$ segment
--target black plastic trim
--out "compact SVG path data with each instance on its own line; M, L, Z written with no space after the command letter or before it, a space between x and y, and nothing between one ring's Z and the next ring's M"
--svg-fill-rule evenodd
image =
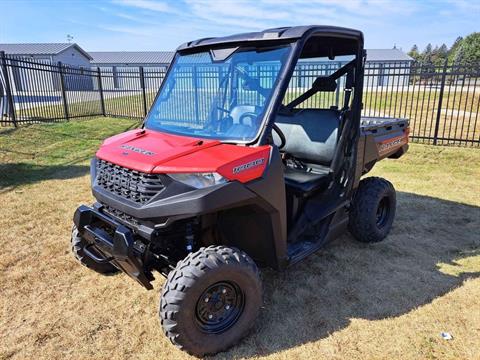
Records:
M134 252L134 239L133 234L128 228L96 210L92 208L82 205L76 210L73 220L81 236L89 243L88 247L93 247L108 258L113 264L142 285L149 290L153 288L150 282L152 278L151 274L146 274L142 260ZM105 231L102 231L98 224L109 227L114 233L113 237L108 236ZM95 261L99 260L96 256L91 256L91 252L87 248L86 255L91 257Z

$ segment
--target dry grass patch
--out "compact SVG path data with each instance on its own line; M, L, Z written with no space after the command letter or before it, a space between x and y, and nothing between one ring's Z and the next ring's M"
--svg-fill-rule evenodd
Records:
M240 358L303 359L324 358L392 359L476 359L480 358L480 184L480 150L460 149L414 145L405 158L381 162L373 173L391 179L398 191L398 213L392 234L382 243L374 245L361 244L346 235L282 274L265 269L262 275L265 287L265 303L253 332L238 346L216 358ZM157 315L160 288L164 281L160 274L155 282L155 290L148 292L122 274L105 277L92 272L76 263L70 253L69 242L72 215L76 206L92 201L87 172L59 177L54 167L47 177L30 178L28 167L23 174L29 181L8 186L0 194L0 227L2 235L2 250L0 254L0 359L57 359L190 358L170 344L161 332ZM0 151L7 147L10 155L3 152L2 165L19 162L32 163L19 155L20 151L29 153L31 135L27 128L16 134L0 134ZM51 151L40 152L35 161L47 168L57 163L44 160ZM449 342L439 338L442 331L449 331L455 338ZM78 148L70 146L62 156L68 159ZM8 185L11 176L1 172L1 180ZM57 146L44 144L38 147L59 150ZM92 153L96 145L92 143L85 155ZM87 166L86 159L76 165Z

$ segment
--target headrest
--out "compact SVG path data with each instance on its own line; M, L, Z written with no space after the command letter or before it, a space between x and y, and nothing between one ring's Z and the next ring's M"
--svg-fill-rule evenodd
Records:
M337 86L336 80L328 76L320 76L315 79L315 80L312 86L312 89L316 90L318 93L318 91L329 92L333 92L336 90Z

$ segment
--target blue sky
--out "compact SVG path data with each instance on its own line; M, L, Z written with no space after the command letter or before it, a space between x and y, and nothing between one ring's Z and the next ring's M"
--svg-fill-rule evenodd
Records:
M395 44L407 51L415 42L422 49L427 43L451 45L457 36L464 36L474 31L480 31L480 0L449 0L427 1L397 0L286 0L180 0L176 1L132 0L77 1L31 0L0 0L1 17L0 24L0 43L33 42L66 42L66 34L74 35L74 41L88 51L125 50L174 50L180 43L202 37L219 36L240 32L259 30L271 27L308 24L325 24L356 28L364 31L367 48L391 48Z

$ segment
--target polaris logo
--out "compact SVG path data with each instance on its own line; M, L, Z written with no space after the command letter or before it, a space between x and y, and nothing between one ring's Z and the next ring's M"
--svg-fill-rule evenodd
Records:
M401 137L386 143L380 143L378 146L378 150L380 154L382 154L397 146L404 145L402 144L406 143L406 137Z
M156 154L154 152L143 149L129 145L121 145L121 148L126 150L130 150L134 152L149 156L152 156ZM126 153L122 153L125 155L126 155Z
M265 158L261 158L241 165L233 168L233 174L237 174L245 170L261 165L265 162Z

